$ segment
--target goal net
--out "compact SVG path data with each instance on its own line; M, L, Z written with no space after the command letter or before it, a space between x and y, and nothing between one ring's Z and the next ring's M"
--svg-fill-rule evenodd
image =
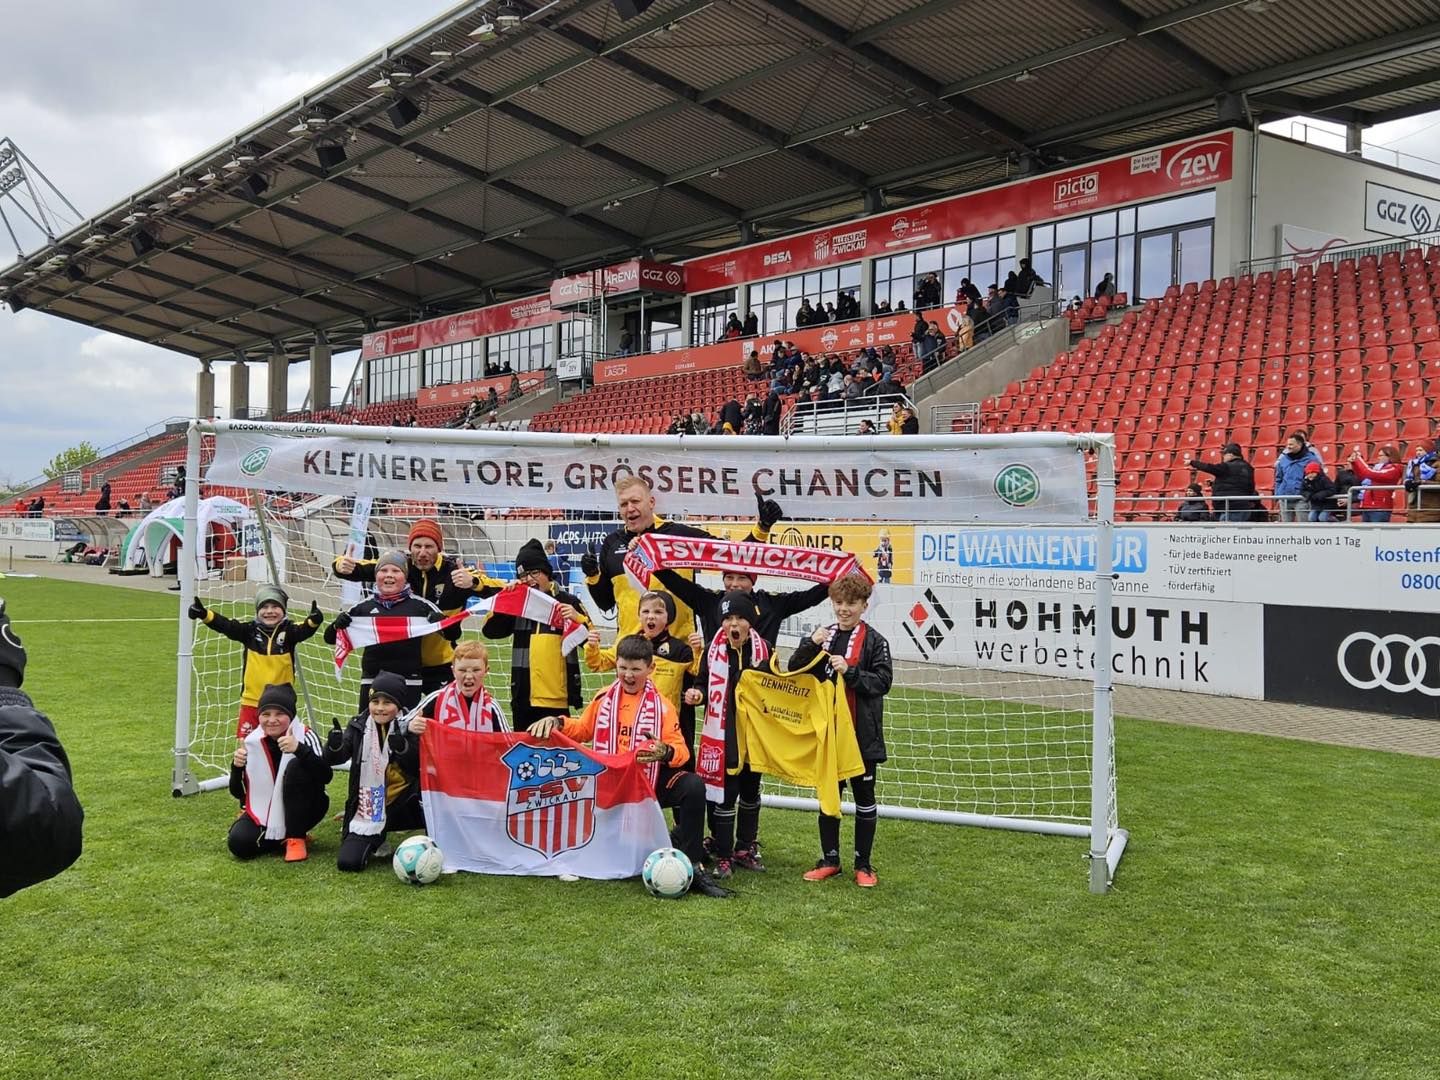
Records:
M887 761L876 773L881 815L1073 836L1090 840L1092 888L1106 888L1127 838L1118 825L1108 666L1093 659L1109 655L1108 528L1087 507L1082 452L1087 444L1099 447L1101 503L1109 448L1062 435L1026 442L1002 435L927 439L924 452L976 458L989 485L983 493L945 477L947 498L930 500L923 515L876 517L832 494L835 517L804 513L817 504L806 492L787 499L781 474L774 495L788 515L771 536L776 544L849 550L876 582L865 619L888 640L894 661L894 685L883 706ZM296 622L315 601L329 618L362 598L358 587L335 579L330 565L352 540L358 477L350 478L351 495L328 492L322 470L339 468L337 453L391 449L335 427L329 464L315 457L277 494L269 460L256 472L270 492L222 489L253 506L260 544L203 555L183 585L214 610L240 620L253 618L256 588L272 579L284 586ZM511 491L471 503L439 497L429 478L408 484L409 500L377 496L356 538L369 552L402 547L413 522L428 517L441 525L447 553L494 578L512 579L515 553L530 538L553 542L562 582L583 601L608 644L613 638L614 614L597 610L580 575L580 556L619 526L611 493L580 500L587 509L543 507L543 492L517 507ZM174 791L185 793L223 785L233 751L243 655L241 647L200 624L181 626L182 700L178 700ZM440 454L469 453L474 476L484 466L533 486L533 456L564 442L587 483L616 455L636 466L648 456L677 452L680 440L612 437L602 453L586 438L508 434L504 446L474 439L480 433L449 432L425 450L430 477ZM318 634L296 650L297 691L310 724L322 730L355 714L358 702L358 662L352 657L338 679L331 650ZM224 485L247 479L243 463L284 456L304 434L306 447L319 447L318 429L293 430L287 425L219 424L240 441L216 475ZM1071 455L1081 518L1062 514L1023 492L1011 492L1003 515L986 513L1002 483L1054 482L1042 465L1028 466L1040 451ZM657 509L725 538L745 539L755 497L719 505L732 514L681 513L688 500L657 493ZM782 659L816 628L834 622L827 600L784 621L777 643ZM491 641L489 689L509 712L509 644ZM814 810L814 792L766 779L766 804ZM1087 574L1055 575L1014 573L1057 547ZM791 439L786 460L824 460L840 441ZM912 455L921 470L923 453L901 443L873 466L886 469ZM808 587L807 583L761 576L756 588L778 593ZM211 442L196 440L195 455L209 495ZM587 698L614 676L589 672L581 663ZM719 590L719 575L701 571L698 583ZM685 454L714 458L687 438ZM1016 472L997 482L993 462ZM844 450L853 455L865 440L847 439Z

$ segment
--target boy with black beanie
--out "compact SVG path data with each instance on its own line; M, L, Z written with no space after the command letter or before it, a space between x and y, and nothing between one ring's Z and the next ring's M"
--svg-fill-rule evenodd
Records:
M228 790L241 803L242 813L231 826L227 840L230 853L243 860L284 849L286 862L304 861L308 857L307 832L324 819L330 803L326 788L334 772L325 761L319 736L296 718L296 694L290 684L266 685L258 702L258 726L239 743L233 757Z
M545 716L566 714L583 706L578 648L567 656L563 651L564 630L518 616L492 612L482 627L482 635L489 639L513 638L510 717L515 731L522 731ZM566 618L589 626L590 621L578 597L559 589L554 580L555 571L539 540L530 539L520 549L516 558L517 588L532 587L556 601Z
M273 685L292 685L294 680L294 654L298 645L309 639L323 625L325 618L317 603L313 602L306 619L299 623L287 620L288 594L280 586L265 584L257 589L255 599L256 617L248 621L233 620L209 609L197 596L188 610L189 618L203 621L204 625L243 646L241 694L237 720L236 739L244 740L257 726L259 698L265 687Z

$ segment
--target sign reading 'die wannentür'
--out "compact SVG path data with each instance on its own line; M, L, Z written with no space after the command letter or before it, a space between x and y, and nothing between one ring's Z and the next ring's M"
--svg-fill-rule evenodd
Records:
M1084 522L1087 511L1082 455L1063 448L1012 450L907 450L902 439L875 449L867 439L814 451L776 439L775 449L726 449L723 438L658 441L654 446L621 449L601 443L567 444L541 438L505 447L502 459L484 442L410 440L398 432L385 442L326 435L294 439L292 426L234 423L216 434L215 457L206 477L209 483L320 494L355 495L501 507L597 510L613 505L615 484L633 474L648 480L661 504L689 514L748 517L754 513L756 494L779 500L791 516L903 521L935 520Z

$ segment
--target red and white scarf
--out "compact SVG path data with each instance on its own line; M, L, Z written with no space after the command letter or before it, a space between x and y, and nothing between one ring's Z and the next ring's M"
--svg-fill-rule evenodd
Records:
M851 631L844 656L848 667L853 668L858 666L868 628L867 624L861 619ZM840 676L846 695L852 721L856 723L856 693L852 686ZM829 629L829 637L822 652L828 652L830 643L840 631L838 624L833 624Z
M628 577L641 589L650 589L655 571L662 569L696 569L753 574L767 574L819 583L827 583L852 574L870 577L851 553L765 543L739 542L703 537L681 537L652 532L639 536L624 558L624 566Z
M714 637L707 651L707 682L706 705L696 772L705 781L707 801L719 803L724 801L727 715L726 707L729 678L728 635L723 628ZM769 659L770 649L764 639L752 628L750 632L752 663L758 665Z
M470 599L464 610L437 621L419 616L357 616L352 618L348 626L337 631L334 652L336 674L339 679L345 661L354 650L421 637L447 628L473 615L489 616L492 612L525 618L563 631L562 652L567 654L586 640L589 629L578 621L567 619L560 611L560 602L532 587L512 586L491 597Z
M600 695L594 728L592 745L595 751L613 755L619 752L618 742L620 727L618 720L625 689L618 678ZM653 682L647 679L638 702L630 740L630 750L636 750L646 743L660 738L663 718L663 700ZM658 774L658 762L652 762L642 766L653 792Z
M435 721L444 725L461 728L468 731L489 732L508 732L509 728L505 715L496 701L484 687L467 703L457 683L453 682L443 687L435 701Z
M245 812L255 824L265 828L265 838L271 840L285 839L286 831L283 797L281 791L283 776L294 760L294 754L284 753L275 762L261 727L257 726L244 739L247 754L245 767L246 789ZM288 732L290 736L306 741L318 752L318 742L298 719L292 719Z

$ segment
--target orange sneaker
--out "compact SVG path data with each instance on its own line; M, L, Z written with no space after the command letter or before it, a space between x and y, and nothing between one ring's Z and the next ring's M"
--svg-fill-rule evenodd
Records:
M821 881L839 875L842 871L838 864L831 864L821 861L811 870L803 873L803 879L809 881Z
M287 838L285 846L284 861L289 862L305 861L308 857L307 838Z
M864 888L872 888L876 886L879 881L875 872L872 868L866 867L856 869L855 875L857 886Z

